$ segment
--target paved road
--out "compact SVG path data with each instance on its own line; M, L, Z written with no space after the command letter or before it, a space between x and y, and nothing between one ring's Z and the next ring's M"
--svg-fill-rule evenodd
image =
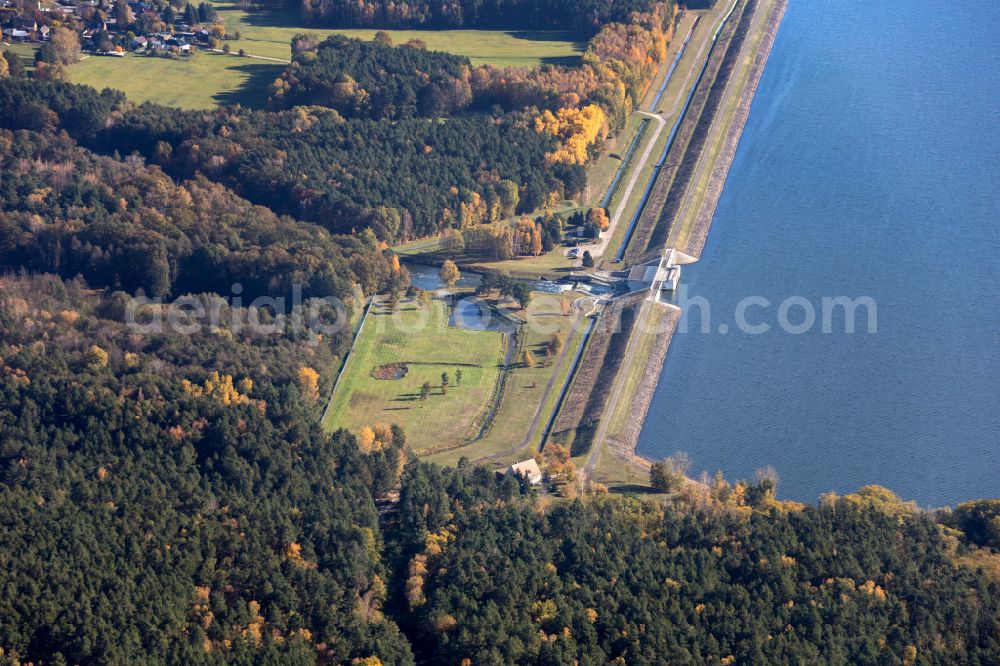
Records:
M678 88L665 113L651 113L643 111L636 111L641 115L652 118L657 121L658 125L639 162L633 169L628 185L620 200L620 204L612 219L608 230L598 243L588 246L580 246L584 249L588 249L595 258L603 256L625 211L628 207L627 203L631 197L640 176L666 125L666 118L677 114L687 95L694 76L704 61L707 48L712 44L711 39L701 40L697 53L687 68L683 83ZM704 19L691 29L701 29L705 23ZM673 74L678 74L680 64Z
M612 216L608 230L604 233L599 242L582 247L590 251L594 258L603 256L626 209L636 184L666 124L662 115L654 114L639 110L639 114L656 120L657 126L640 159L632 169L632 173L615 212Z

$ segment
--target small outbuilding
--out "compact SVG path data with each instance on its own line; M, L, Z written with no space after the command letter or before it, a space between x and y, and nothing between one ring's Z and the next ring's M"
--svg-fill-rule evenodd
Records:
M681 267L674 263L673 250L663 257L632 267L629 271L627 278L628 290L632 292L644 290L676 291L680 278Z

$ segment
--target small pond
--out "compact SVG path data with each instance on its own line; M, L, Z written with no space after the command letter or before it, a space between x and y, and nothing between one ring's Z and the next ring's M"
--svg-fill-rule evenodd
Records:
M439 276L440 268L432 265L404 261L403 263L410 272L411 282L418 289L430 291L447 288ZM460 288L473 288L481 284L481 275L463 270L461 277L455 287Z
M449 320L449 326L470 330L485 330L489 324L494 323L493 320L498 318L495 314L484 310L484 308L474 301L469 299L462 299L457 301L451 310L451 314Z

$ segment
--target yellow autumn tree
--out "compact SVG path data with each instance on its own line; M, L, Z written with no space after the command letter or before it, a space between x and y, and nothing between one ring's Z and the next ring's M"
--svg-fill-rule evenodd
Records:
M109 358L108 353L103 349L97 345L92 345L88 350L85 357L86 359L87 365L93 368L103 368L107 366Z
M359 448L366 453L370 453L375 450L376 437L372 428L365 426L360 429L357 436Z
M213 371L201 386L186 379L182 381L182 389L189 395L197 397L203 396L212 398L222 405L231 405L246 404L250 402L249 398L245 395L240 393L235 386L231 375L221 374L217 371ZM245 381L241 381L241 386L245 386Z
M536 224L531 237L531 254L534 256L538 256L542 254L543 250L543 246L541 228L539 224Z
M311 401L316 401L319 397L319 373L310 367L304 366L299 369L297 373L297 379L300 389L305 397Z
M538 133L548 133L557 138L560 147L546 157L552 162L571 164L585 164L589 158L588 149L594 144L605 139L607 132L607 119L603 110L598 105L590 104L580 109L572 108L561 108L554 114L546 109L535 121L535 128Z
M450 260L445 260L442 265L440 271L440 278L446 285L450 287L455 285L461 277L461 274L456 264Z

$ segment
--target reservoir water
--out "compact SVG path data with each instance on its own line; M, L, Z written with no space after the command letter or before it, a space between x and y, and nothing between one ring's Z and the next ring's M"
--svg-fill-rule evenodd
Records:
M849 492L867 484L880 483L926 507L1000 494L1000 115L1000 3L965 0L947 4L902 0L825 2L791 1L767 66L699 264L684 268L685 299L704 298L709 307L687 307L687 331L675 334L637 450L651 459L686 450L694 462L693 472L722 470L729 479L748 477L768 464L780 474L779 496L813 502L823 491ZM865 308L858 308L854 334L846 334L842 311L830 318L832 333L823 333L823 297L870 297L877 307L876 332L869 333ZM788 324L799 325L811 306L817 322L804 333L782 330L779 306L790 297L799 297L785 313ZM771 326L766 333L740 331L735 311L743 300L748 324Z

